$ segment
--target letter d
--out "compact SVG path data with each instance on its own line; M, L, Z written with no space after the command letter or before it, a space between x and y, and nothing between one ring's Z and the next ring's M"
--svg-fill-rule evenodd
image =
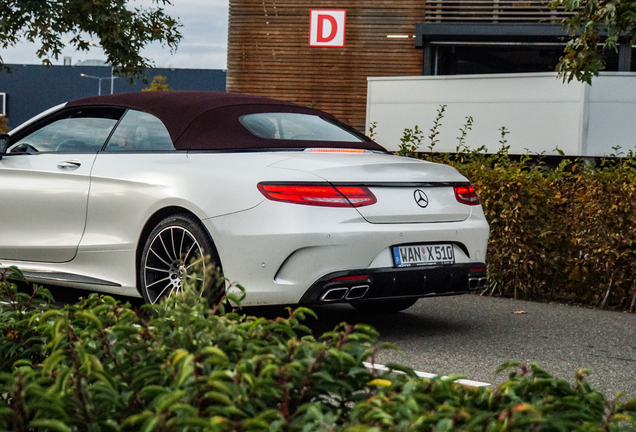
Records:
M332 41L335 37L337 33L337 21L333 16L324 14L318 14L317 17L317 37L316 41L319 43L327 43ZM328 20L331 26L330 32L328 36L324 36L324 20Z

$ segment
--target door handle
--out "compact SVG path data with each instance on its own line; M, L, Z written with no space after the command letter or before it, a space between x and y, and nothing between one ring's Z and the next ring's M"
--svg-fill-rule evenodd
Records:
M58 168L63 169L69 169L73 170L78 168L81 166L81 162L76 160L69 160L71 161L66 161L58 163Z

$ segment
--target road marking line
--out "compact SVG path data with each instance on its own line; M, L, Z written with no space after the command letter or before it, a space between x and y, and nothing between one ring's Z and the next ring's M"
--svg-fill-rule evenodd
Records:
M481 387L490 386L490 383L481 382L470 380L464 379L460 379L455 381L457 383L468 386L475 387ZM383 365L379 364L372 364L367 362L363 362L364 366L369 369L373 369L385 371L389 371L390 369ZM423 378L431 378L438 377L439 375L423 372L418 371L414 371L417 376ZM403 373L404 372L398 371L393 372ZM447 378L446 376L442 376L442 378Z

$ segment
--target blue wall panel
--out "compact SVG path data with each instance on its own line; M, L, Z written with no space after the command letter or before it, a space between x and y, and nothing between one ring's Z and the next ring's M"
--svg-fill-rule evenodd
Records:
M15 127L35 115L55 105L76 99L98 95L100 82L102 94L110 94L111 83L110 79L99 80L80 76L83 74L98 77L110 77L110 66L53 66L49 68L39 65L7 65L11 68L12 73L0 72L0 91L7 94L7 114L10 128ZM147 71L146 75L149 82L157 75L165 76L167 85L174 90L187 90L226 91L226 70L176 69L155 68ZM113 81L114 93L138 91L148 86L139 79L132 86L127 79L118 78Z

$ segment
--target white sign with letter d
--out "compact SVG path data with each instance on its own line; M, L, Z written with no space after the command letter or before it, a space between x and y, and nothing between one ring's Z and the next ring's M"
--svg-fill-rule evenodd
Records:
M316 47L344 47L346 12L345 10L324 10L312 9L310 12L310 21L309 46Z

